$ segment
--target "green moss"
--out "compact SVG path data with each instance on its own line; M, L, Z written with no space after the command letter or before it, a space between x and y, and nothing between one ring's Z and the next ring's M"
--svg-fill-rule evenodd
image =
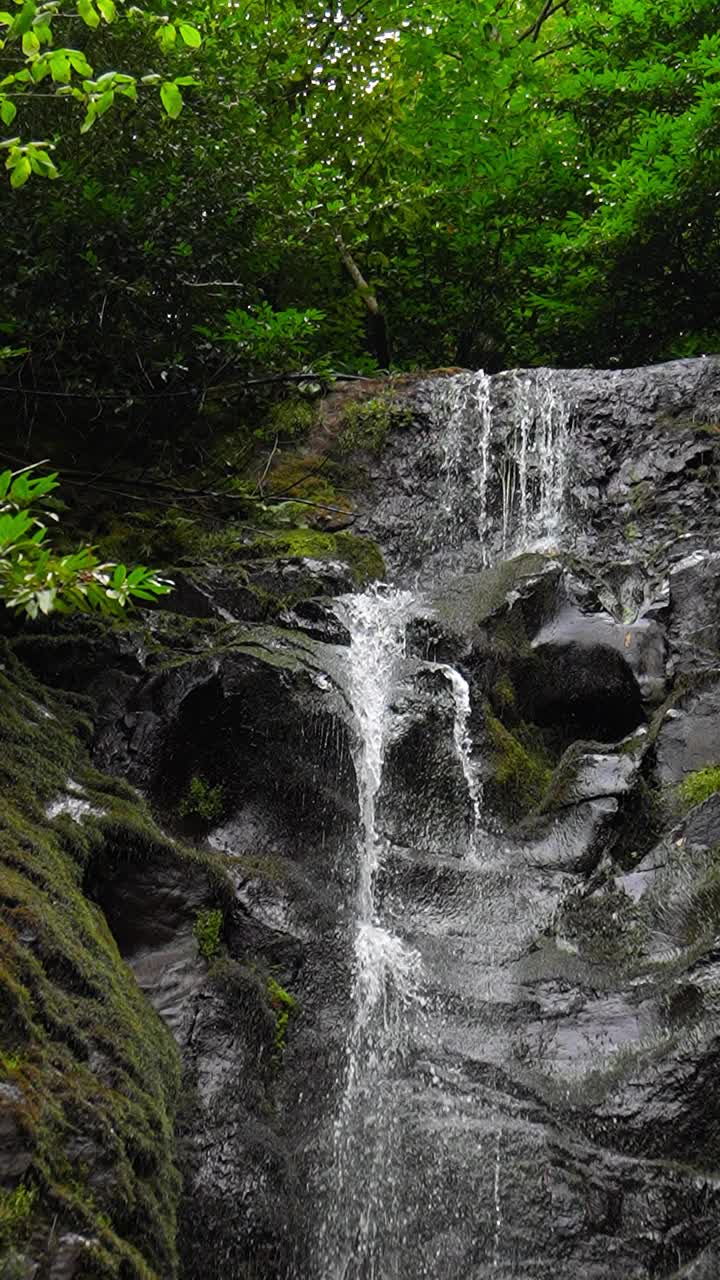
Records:
M324 560L340 560L348 565L355 581L360 586L384 577L385 567L382 556L376 544L370 540L347 532L332 533L306 528L296 528L274 533L263 533L246 549L248 554L255 558L306 558Z
M341 453L350 453L359 450L379 453L384 449L390 429L409 425L412 421L412 414L408 409L401 406L392 395L384 395L362 402L358 401L349 403L344 412L341 430L338 436L337 446Z
M277 1065L281 1064L286 1046L287 1033L290 1017L298 1011L298 1001L272 977L267 980L267 992L270 1004L275 1014L274 1059Z
M37 1188L19 1184L12 1191L0 1190L0 1247L5 1248L20 1242L28 1232L33 1208L37 1195Z
M254 430L254 438L271 443L277 436L283 441L299 441L306 438L314 423L316 416L316 409L308 400L298 396L291 396L272 406L261 426Z
M712 795L720 790L720 764L711 765L687 775L677 788L677 795L681 806L684 811L702 803Z
M516 695L514 687L508 675L505 673L498 677L493 686L492 691L492 699L495 706L502 710L508 710L514 707L516 702Z
M30 1159L22 1186L38 1189L34 1198L10 1186L3 1216L40 1240L75 1230L91 1239L80 1276L122 1276L130 1280L171 1280L176 1275L175 1222L179 1184L172 1122L179 1083L179 1054L170 1033L147 1003L121 957L101 911L88 895L88 887L122 858L179 856L176 847L159 832L132 789L93 770L84 748L89 725L80 699L47 691L28 675L4 646L0 674L0 952L0 1054L16 1095L6 1101L6 1118L21 1131ZM63 793L86 800L97 812L76 821L65 812L50 820L46 806ZM102 1165L103 1178L90 1186L92 1166ZM74 1155L79 1148L87 1152L85 1166Z
M221 938L223 923L223 913L219 908L201 910L198 914L192 931L197 941L199 953L207 960L211 960L219 954L221 947Z
M520 724L512 734L486 706L485 724L492 749L493 776L488 788L488 798L506 817L514 821L526 815L540 804L552 774L551 766L540 737L531 726Z
M338 505L338 493L327 472L327 460L317 456L299 456L295 455L276 466L268 477L266 489L269 495L286 498L292 503L294 499L301 498L327 505Z
M185 818L196 819L205 824L209 824L219 819L222 815L224 804L224 793L222 785L212 786L202 777L195 774L191 779L187 791L180 804L179 809L180 815Z

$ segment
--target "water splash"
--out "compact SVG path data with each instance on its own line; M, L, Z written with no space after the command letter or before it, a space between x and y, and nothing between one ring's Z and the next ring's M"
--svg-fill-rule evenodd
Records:
M471 803L473 823L470 837L469 852L472 857L477 852L477 837L481 826L483 794L481 780L473 760L474 745L469 726L471 706L469 683L453 666L442 664L441 669L451 687L455 711L453 730L453 737L456 752L461 765Z
M404 653L406 624L415 598L408 592L386 592L378 588L339 601L336 610L350 632L346 688L357 728L357 744L354 757L360 806L354 940L353 1008L341 1102L334 1127L332 1181L320 1231L317 1276L327 1280L390 1280L393 1265L385 1254L389 1242L397 1241L400 1219L399 1189L403 1172L398 1165L398 1120L393 1075L406 1043L406 1012L418 997L420 957L379 920L374 889L384 847L376 826L376 802L381 782L385 749L392 720L391 698L396 668Z

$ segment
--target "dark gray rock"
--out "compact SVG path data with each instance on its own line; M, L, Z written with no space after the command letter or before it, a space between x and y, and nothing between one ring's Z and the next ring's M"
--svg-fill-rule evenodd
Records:
M681 674L720 666L720 554L711 554L705 551L698 551L676 564L670 575L670 621L668 637L675 670Z
M659 780L665 785L678 783L689 773L720 762L720 678L716 677L704 681L697 687L677 697L665 714L656 739L657 768Z

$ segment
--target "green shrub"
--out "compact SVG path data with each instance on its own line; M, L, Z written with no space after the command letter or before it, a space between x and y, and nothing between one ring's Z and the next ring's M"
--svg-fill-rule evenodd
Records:
M678 798L683 809L689 809L701 803L720 790L720 764L715 764L693 772L687 775L677 789Z
M217 956L220 950L223 921L223 913L219 908L202 910L198 913L193 930L194 936L197 942L199 952L206 960L210 960Z
M223 786L211 786L201 775L193 775L190 781L188 789L180 804L179 812L182 817L196 819L209 823L220 818L223 812L224 800Z

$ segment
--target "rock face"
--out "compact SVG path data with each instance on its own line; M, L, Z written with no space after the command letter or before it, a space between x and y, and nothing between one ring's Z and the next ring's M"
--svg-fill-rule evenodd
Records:
M193 567L171 607L123 630L58 628L54 634L16 636L9 659L39 707L92 707L94 761L77 781L69 730L60 726L30 837L13 809L3 916L27 952L47 924L15 903L15 868L31 838L62 859L74 921L89 903L120 986L86 968L80 991L63 949L39 953L38 968L84 1017L82 1045L71 1037L61 1065L111 1094L129 1052L92 1028L137 1007L148 1081L130 1134L116 1099L104 1119L120 1136L109 1160L87 1120L44 1183L44 1147L24 1116L52 1090L47 1021L17 1022L0 1055L1 1209L18 1186L38 1189L0 1242L19 1277L129 1276L142 1280L370 1280L451 1280L512 1275L544 1280L714 1280L720 1263L720 1143L717 942L720 914L720 359L631 371L535 371L429 380L402 391L413 416L366 465L357 529L377 539L396 580L363 610L332 601L353 588L347 567L302 556L266 569L268 584L293 579L278 625L269 625L239 578ZM62 1158L81 1162L83 1184L74 1197L61 1187ZM162 1089L162 1066L183 1073L179 1099ZM183 1189L158 1177L159 1155L182 1171Z

